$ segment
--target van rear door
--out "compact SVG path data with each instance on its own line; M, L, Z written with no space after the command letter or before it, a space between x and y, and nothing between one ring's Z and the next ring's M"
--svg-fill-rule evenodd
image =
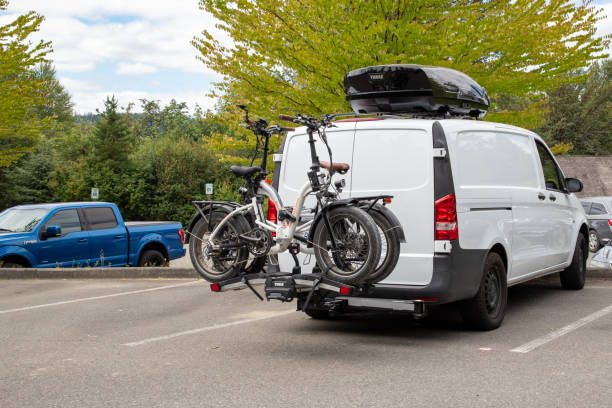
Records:
M350 193L352 197L384 194L389 194L394 196L389 208L399 219L404 230L406 242L401 244L400 258L394 271L382 282L388 284L417 285L428 285L432 279L434 247L434 229L433 225L434 205L432 122L424 120L385 119L381 120L357 122L354 145L351 175L351 189Z

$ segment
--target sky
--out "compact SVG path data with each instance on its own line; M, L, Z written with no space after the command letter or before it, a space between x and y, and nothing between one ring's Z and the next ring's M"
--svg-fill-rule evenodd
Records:
M191 110L197 104L205 110L214 107L214 100L206 96L220 77L196 59L198 52L190 43L194 36L198 36L204 29L208 29L225 44L231 43L224 34L214 29L215 21L213 17L198 8L198 0L9 0L8 13L0 14L0 25L6 24L20 14L33 10L46 17L38 37L52 42L54 51L51 56L61 82L71 95L77 113L89 113L103 108L103 102L108 95L117 95L121 107L133 101L138 112L139 99L159 100L164 105L173 98L180 102L187 102ZM604 8L608 17L598 23L598 35L612 34L612 1L595 0L595 4Z

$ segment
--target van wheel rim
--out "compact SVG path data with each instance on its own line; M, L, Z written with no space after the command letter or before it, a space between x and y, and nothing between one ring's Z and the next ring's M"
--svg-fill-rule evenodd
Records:
M497 272L497 268L493 267L487 271L485 279L485 303L488 315L496 315L499 308L501 295L500 290L501 285L500 284L499 277Z

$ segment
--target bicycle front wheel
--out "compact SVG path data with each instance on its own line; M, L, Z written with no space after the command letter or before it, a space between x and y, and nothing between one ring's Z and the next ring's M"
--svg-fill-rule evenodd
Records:
M328 215L333 235L336 240L336 247L332 248L331 236L326 224L323 219L318 223L313 236L313 241L315 256L319 266L328 277L343 283L354 284L364 280L375 270L381 256L381 239L375 222L365 211L356 207L344 206L329 211Z

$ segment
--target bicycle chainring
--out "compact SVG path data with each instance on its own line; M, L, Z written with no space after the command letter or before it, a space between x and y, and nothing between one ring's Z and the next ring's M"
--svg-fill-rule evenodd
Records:
M267 231L261 228L254 228L248 233L243 235L250 237L248 238L256 239L256 241L250 241L246 244L249 251L252 255L256 257L260 257L268 254L272 246L272 238L271 234Z

